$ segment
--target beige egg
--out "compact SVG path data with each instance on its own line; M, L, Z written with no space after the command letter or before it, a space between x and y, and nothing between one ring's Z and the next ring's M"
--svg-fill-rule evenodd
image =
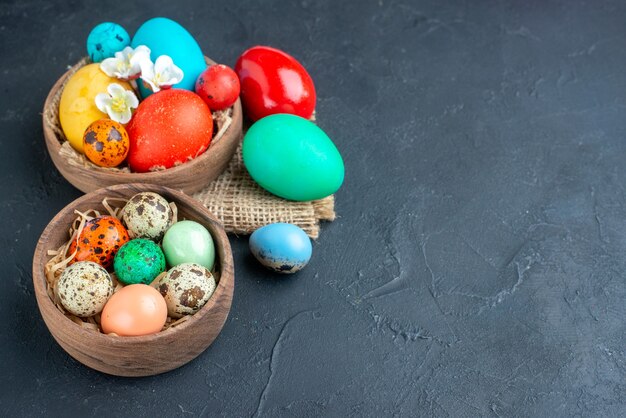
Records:
M176 318L195 313L203 307L213 294L216 288L216 283L215 279L209 270L199 264L191 263L185 263L176 266L170 269L167 274L162 277L157 284L157 288L166 301L169 316Z
M101 266L93 262L87 261L81 261L71 265L63 271L55 287L55 291L56 295L65 309L69 312L80 317L88 317L100 313L108 300L114 292L114 285L112 279L107 271Z
M134 238L146 238L159 241L172 223L173 217L173 212L166 199L158 194L151 192L143 192L135 195L128 201L123 210L123 218L128 230L132 232Z

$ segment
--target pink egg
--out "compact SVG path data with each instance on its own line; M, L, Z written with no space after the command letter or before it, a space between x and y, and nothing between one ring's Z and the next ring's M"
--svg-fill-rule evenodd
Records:
M165 300L157 290L145 284L133 284L125 287L113 294L103 309L101 317L101 324L103 332L107 334L114 333L123 336L136 336L153 334L159 332L163 327L167 318L167 306Z

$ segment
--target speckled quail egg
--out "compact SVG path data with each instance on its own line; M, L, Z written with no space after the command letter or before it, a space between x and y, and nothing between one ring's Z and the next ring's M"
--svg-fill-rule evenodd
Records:
M193 314L202 308L213 294L216 288L216 283L215 279L209 270L199 264L191 263L183 263L172 268L157 282L157 287L166 302L168 309L168 314L173 318L179 318L185 315Z
M81 261L73 264L65 269L62 273L55 287L55 291L56 295L65 309L69 312L80 317L87 317L92 316L101 312L107 301L114 294L114 285L112 279L109 274L102 266L90 261Z
M128 201L123 210L123 219L129 231L131 231L135 238L146 238L159 241L165 232L171 225L173 218L173 212L166 199L158 194L151 192L143 192L135 195Z

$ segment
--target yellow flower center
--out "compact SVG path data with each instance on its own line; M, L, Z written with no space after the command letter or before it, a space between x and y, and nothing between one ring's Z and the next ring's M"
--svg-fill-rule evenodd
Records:
M114 112L118 113L122 113L126 111L128 108L128 106L123 97L115 97L114 99L113 97L111 104L111 108Z
M128 70L128 66L127 63L121 60L118 60L116 64L116 69L117 67L118 72L123 73L127 71Z

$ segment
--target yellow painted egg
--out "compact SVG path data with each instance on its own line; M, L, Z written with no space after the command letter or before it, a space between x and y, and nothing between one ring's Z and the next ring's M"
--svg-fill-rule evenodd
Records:
M83 135L90 124L94 121L109 117L95 106L95 98L98 93L107 93L107 87L112 83L116 83L131 91L132 87L128 83L108 76L99 68L99 64L90 64L83 67L70 77L63 90L59 106L59 118L62 129L71 146L78 152L83 153Z
M129 137L123 125L110 119L101 119L90 124L84 134L83 150L88 159L98 166L107 167L115 167L124 161L129 149Z

